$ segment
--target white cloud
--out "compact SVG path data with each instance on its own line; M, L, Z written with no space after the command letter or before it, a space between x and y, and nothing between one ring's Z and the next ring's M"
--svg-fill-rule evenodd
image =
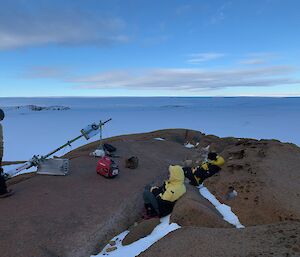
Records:
M295 70L291 67L287 66L273 66L267 67L245 69L205 70L203 69L157 69L138 71L115 71L95 74L88 76L74 77L67 80L78 88L89 89L101 89L105 88L116 89L122 88L133 89L174 90L195 92L199 91L216 90L224 88L243 87L266 87L284 85L300 85L300 80L291 77L291 73Z
M213 60L221 58L225 56L225 54L221 53L208 52L206 53L200 53L192 54L188 55L189 59L187 61L188 63L193 64L199 64L199 63Z
M247 59L240 61L241 64L252 65L263 64L267 61L266 60L257 58L258 59Z
M278 57L278 54L274 53L262 52L258 53L251 53L247 54L245 59L244 59L239 62L240 64L251 65L255 65L264 64L272 60L274 60L274 58Z
M78 7L58 5L57 7L53 6L36 5L33 12L25 2L17 1L13 4L6 3L2 5L0 9L0 50L19 48L21 47L38 46L48 44L71 45L91 44L97 46L106 46L117 43L123 43L128 41L128 36L124 35L123 30L125 26L125 22L118 18L83 10Z

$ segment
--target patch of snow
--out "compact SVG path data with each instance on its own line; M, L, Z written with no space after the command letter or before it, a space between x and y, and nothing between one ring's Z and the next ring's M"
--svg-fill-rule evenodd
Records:
M194 145L190 143L186 143L184 146L187 148L194 148L195 146Z
M215 196L205 187L204 188L203 184L198 187L199 189L200 194L214 205L215 207L220 213L223 217L224 220L233 225L237 228L245 228L240 222L237 216L232 212L231 207L228 206L219 202Z
M154 138L154 140L165 141L165 139L161 138Z
M227 193L226 198L226 199L230 200L235 198L238 194L236 190L234 190L232 191Z
M4 171L4 173L6 173L10 175L14 174L13 173L12 171L16 169L17 168L22 167L20 166L25 165L21 163L19 164L15 164L2 166L2 167ZM37 167L34 166L28 169L26 169L12 176L13 177L17 175L19 175L27 173L35 172L37 171Z
M115 237L110 241L114 241L116 243L113 247L110 244L106 245L102 252L97 255L94 255L94 257L106 256L115 257L134 257L138 255L143 252L160 239L167 235L169 233L175 230L180 228L179 224L173 223L170 224L170 215L167 216L160 219L161 223L155 227L151 234L146 237L142 238L135 242L129 245L123 246L122 241L129 232L130 231L125 231ZM107 252L108 248L116 247L115 251Z
M105 155L105 151L101 149L96 149L96 150L92 152L89 154L90 156L99 157L104 157Z

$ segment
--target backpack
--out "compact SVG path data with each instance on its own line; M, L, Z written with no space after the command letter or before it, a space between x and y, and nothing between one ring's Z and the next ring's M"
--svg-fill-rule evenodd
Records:
M117 164L112 160L109 157L105 156L98 161L96 170L98 174L107 178L112 178L116 177L119 173L119 169Z
M110 153L117 151L115 150L117 149L113 146L107 143L104 143L103 148L104 150Z
M136 169L138 167L139 161L138 157L134 156L130 157L130 158L125 160L125 167L131 169Z

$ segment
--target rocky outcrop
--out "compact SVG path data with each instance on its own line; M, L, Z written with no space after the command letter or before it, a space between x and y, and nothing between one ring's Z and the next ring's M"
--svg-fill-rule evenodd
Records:
M205 182L205 186L222 202L230 206L246 229L239 230L230 227L207 200L201 197L197 189L188 185L186 195L177 201L170 219L183 227L171 233L140 255L143 256L189 256L193 257L228 256L299 256L299 248L300 194L299 190L300 178L299 168L300 150L296 145L281 143L275 140L264 140L224 138L208 135L195 131L171 129L141 134L114 137L104 141L114 145L121 157L116 159L121 171L119 176L111 181L97 175L95 171L97 160L88 155L100 145L98 141L79 148L63 156L70 159L71 171L69 176L61 177L34 175L12 180L9 185L15 192L13 197L1 200L1 218L0 222L1 232L5 236L0 239L0 249L4 252L6 257L19 256L31 256L48 257L52 256L81 257L97 253L116 235L127 229L140 217L143 205L142 192L144 186L149 183L160 183L167 177L168 164L179 164L184 160L198 158L201 148L211 144L211 149L218 151L227 160L220 174L212 177ZM133 229L127 243L133 242L151 232L157 221L149 221ZM137 169L131 170L125 168L125 159L131 156L138 156L140 161ZM234 199L226 199L226 193L231 185L238 192ZM187 149L183 143L194 141L198 147ZM166 140L153 140L160 137Z
M156 226L160 223L160 219L158 218L151 218L153 219L143 220L134 226L133 225L130 229L129 227L129 232L122 242L123 245L128 245L150 234Z
M228 223L224 221L222 217L210 202L209 202L201 196L197 188L191 186L187 186L187 193L181 198L176 202L175 206L171 215L171 222L177 223L179 225L184 227L187 226L207 227L214 228L225 228L232 227Z
M24 106L17 106L14 108L22 110L23 109L27 109L33 111L38 111L51 110L58 111L69 110L70 108L71 107L63 106L56 105L54 106L43 106L31 105L28 105Z

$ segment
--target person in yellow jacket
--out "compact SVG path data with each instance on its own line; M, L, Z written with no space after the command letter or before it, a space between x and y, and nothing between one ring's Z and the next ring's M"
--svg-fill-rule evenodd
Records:
M181 196L185 194L186 190L184 183L184 173L182 167L177 165L174 166L170 165L169 168L169 179L160 187L153 186L155 187L146 186L143 195L145 206L146 211L147 211L146 215L149 217L157 216L162 217L167 215L171 213L176 202Z
M225 162L223 157L214 152L210 152L208 155L208 160L204 162L199 166L193 168L187 167L183 168L185 176L186 177L190 180L190 184L196 186L198 186L204 182L204 180L220 172L221 169Z
M7 190L6 182L3 173L2 165L3 153L3 148L4 150L3 143L3 131L1 123L0 124L0 198L8 197L8 196L12 195L12 190ZM0 121L2 121L4 119L5 115L2 109L0 109Z

